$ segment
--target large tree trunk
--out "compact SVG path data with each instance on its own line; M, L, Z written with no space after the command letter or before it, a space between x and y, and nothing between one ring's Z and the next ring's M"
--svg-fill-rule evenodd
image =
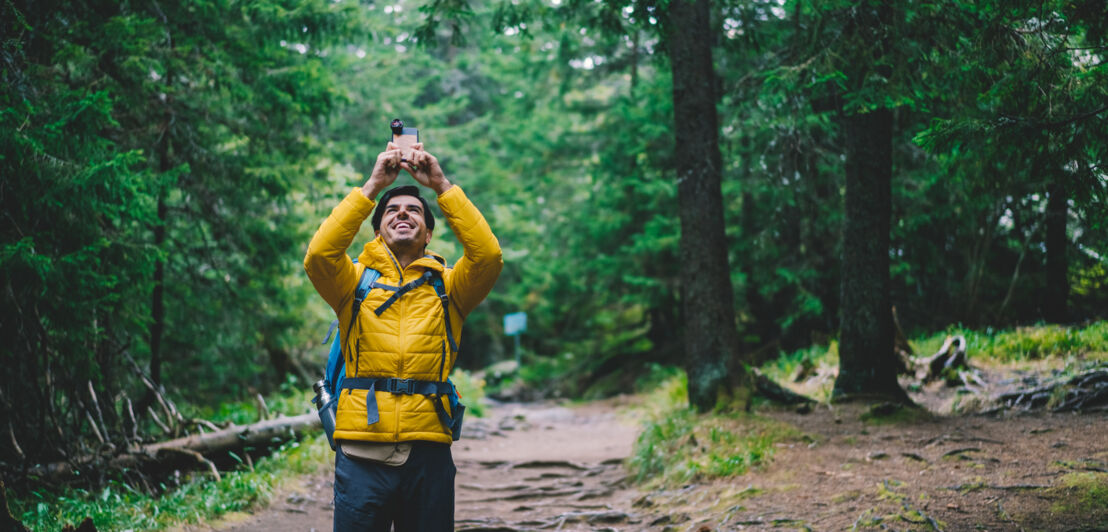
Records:
M842 123L846 146L846 184L842 258L840 341L839 349L840 367L833 391L834 398L845 398L860 395L882 395L905 401L907 397L897 382L896 359L894 355L894 331L889 290L890 281L889 264L893 124L891 110L879 108L871 112L845 116Z
M1046 216L1046 291L1044 301L1044 316L1047 322L1056 323L1063 323L1068 321L1067 301L1069 293L1069 285L1067 275L1068 266L1066 257L1067 239L1066 231L1068 215L1068 198L1063 185L1059 183L1051 183L1048 187L1048 206Z
M732 400L736 407L747 408L750 391L750 378L735 358L737 335L725 236L721 187L722 162L719 148L718 127L710 33L711 23L709 0L675 0L669 5L667 34L669 57L672 69L677 159L679 211L682 231L681 246L682 305L685 323L686 366L690 404L703 411L713 408L722 400Z

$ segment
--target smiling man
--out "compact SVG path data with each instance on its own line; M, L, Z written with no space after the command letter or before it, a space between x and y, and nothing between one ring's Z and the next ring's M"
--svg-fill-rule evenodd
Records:
M463 320L490 292L503 266L501 249L486 220L460 189L447 180L436 158L418 144L406 151L390 143L377 159L372 174L362 188L351 191L323 223L310 242L304 265L312 284L338 315L345 363L345 378L339 396L334 437L336 445L334 530L401 531L453 531L455 469L449 447L453 439L445 382L456 360ZM439 206L463 247L463 256L451 269L440 255L426 251L436 225L432 211L416 186L393 187L374 202L378 194L395 181L401 168L436 194ZM345 252L369 214L377 237L365 245L355 264ZM362 302L355 308L355 288L367 268L381 273Z

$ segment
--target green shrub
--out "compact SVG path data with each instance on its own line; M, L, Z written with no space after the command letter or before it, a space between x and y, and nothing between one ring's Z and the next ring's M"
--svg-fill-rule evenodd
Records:
M463 402L466 406L466 416L483 417L486 413L487 403L485 389L485 381L460 368L455 368L451 374L451 380L455 385Z

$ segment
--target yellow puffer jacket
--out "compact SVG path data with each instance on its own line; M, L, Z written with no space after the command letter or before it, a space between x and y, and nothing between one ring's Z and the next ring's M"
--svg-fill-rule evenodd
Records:
M503 266L500 246L483 216L456 184L437 198L439 206L465 251L453 268L444 267L441 257L430 253L399 272L396 259L380 237L366 244L355 265L345 252L365 220L377 205L355 188L327 217L311 241L304 264L312 284L338 315L346 359L346 377L376 378L387 377L443 382L448 376L457 358L448 341L442 303L429 282L400 297L378 317L375 312L394 292L377 288L370 291L360 309L352 335L348 330L356 284L365 266L382 273L378 283L397 287L418 279L427 269L438 271L445 284L454 339L460 342L463 319L489 294ZM408 395L374 391L380 420L371 425L367 423L366 390L344 390L340 392L334 439L379 442L392 442L417 440L452 443L452 437L439 418L431 399L423 395ZM446 397L440 399L449 412Z

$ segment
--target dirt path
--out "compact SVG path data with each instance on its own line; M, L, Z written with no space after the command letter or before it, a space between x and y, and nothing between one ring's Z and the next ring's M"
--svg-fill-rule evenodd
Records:
M639 427L625 415L619 399L570 407L550 403L495 406L485 419L466 419L465 437L452 448L457 469L455 518L458 531L555 528L561 525L561 530L594 530L612 522L628 524L631 502L640 494L626 483L622 460L628 456ZM304 477L300 491L280 496L275 503L253 515L232 516L212 527L188 527L186 531L211 530L242 532L328 531L332 529L331 472L321 476Z
M546 404L495 407L487 420L467 420L468 437L454 446L457 467L457 529L475 531L560 530L642 530L698 532L712 530L993 530L1108 530L1108 414L1011 414L1003 417L943 416L897 424L875 424L862 421L865 405L820 406L806 415L784 408L765 408L757 413L794 426L804 436L777 446L771 465L732 479L695 482L674 489L643 492L627 483L621 461L630 455L638 424L624 415L627 398L571 407ZM331 529L330 475L304 478L304 491L280 497L274 505L234 523L224 521L215 531L323 531ZM1091 484L1082 489L1073 485L1075 479Z

